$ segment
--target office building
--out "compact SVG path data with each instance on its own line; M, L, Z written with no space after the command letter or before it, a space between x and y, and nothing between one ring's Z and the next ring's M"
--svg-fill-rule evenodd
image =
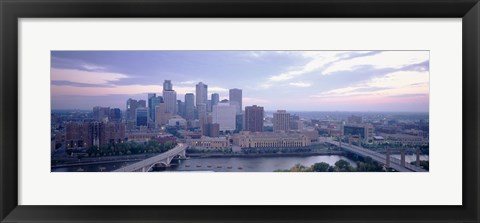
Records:
M242 106L242 90L240 89L235 88L229 90L229 98L230 104L234 105L236 108L236 113L241 115L243 107Z
M344 136L353 137L359 137L363 142L367 143L371 143L373 142L374 130L372 125L368 124L349 124L343 126L343 134Z
M205 125L204 123L203 130L205 130L201 133L205 136L214 137L219 137L220 129L220 125L217 123L206 123Z
M149 109L149 117L152 122L155 122L155 109L159 104L164 102L162 96L155 96L149 99L148 111Z
M243 130L244 120L244 114L236 114L236 123L235 132L239 132Z
M312 141L304 134L292 133L284 133L262 132L252 132L244 131L239 134L234 135L233 143L243 148L290 148L310 146Z
M185 117L185 103L180 100L177 100L177 114L181 116L181 117Z
M207 111L208 112L212 112L212 101L211 100L207 100L207 105L206 103Z
M149 93L148 96L148 109L149 115L148 113L149 119L153 122L155 122L155 107L159 105L159 104L163 102L163 98L160 96L157 97L155 93Z
M290 114L288 113L284 110L276 110L278 111L273 114L273 130L274 132L283 131L288 131L290 128Z
M171 91L173 90L173 86L172 85L171 80L164 80L163 86L163 90L166 91Z
M245 117L244 115L245 122L244 120L245 125L243 129L246 131L255 132L262 132L263 130L264 109L263 107L255 105L251 106L246 106L245 109Z
M156 117L155 120L155 125L158 129L159 128L162 126L167 124L169 119L174 115L172 114L167 112L166 109L166 105L165 103L161 103L156 107L155 112Z
M191 120L194 119L195 109L195 97L193 93L188 93L186 94L185 95L185 117L187 120Z
M173 90L164 90L163 93L164 102L166 106L166 111L171 114L176 114L177 112L177 103L176 92Z
M220 103L214 106L213 105L212 119L212 123L216 123L220 125L219 126L220 131L224 132L232 132L235 130L236 126L236 108L228 103Z
M183 118L178 115L173 115L168 121L167 125L173 127L179 127L183 128L187 126L187 121Z
M198 104L202 104L206 105L207 104L207 100L208 96L207 97L208 91L208 85L205 84L201 82L199 82L196 86L196 106L200 105Z
M136 125L137 127L142 126L147 126L148 122L148 112L147 108L143 107L141 107L136 109Z
M202 137L197 139L195 138L188 139L185 141L189 144L188 145L196 149L201 149L205 150L214 149L221 149L228 148L229 144L229 140L225 137Z
M204 124L208 123L207 118L206 104L197 104L197 108L199 123L200 129L201 127L202 132L204 131L203 126L204 128Z
M67 148L76 148L80 147L84 148L88 148L92 146L97 146L106 145L110 143L122 143L125 139L125 123L113 122L106 123L100 122L72 122L67 124L66 125L66 131L65 140Z
M112 108L114 109L110 109L109 120L109 121L118 122L122 121L122 114L120 109L118 108Z
M213 110L213 106L218 104L220 100L219 99L219 95L218 93L214 93L212 94L211 95L211 102L212 108Z
M110 113L110 109L109 107L105 107L95 106L97 107L93 107L93 118L98 121L108 121L108 120Z

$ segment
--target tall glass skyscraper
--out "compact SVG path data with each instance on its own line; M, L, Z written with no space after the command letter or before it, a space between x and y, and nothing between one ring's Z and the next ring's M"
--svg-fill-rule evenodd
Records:
M242 106L242 90L240 89L235 88L229 90L229 98L230 104L236 106L236 113L241 115L243 107Z
M212 108L215 104L216 106L219 102L219 95L218 93L215 93L211 94Z
M177 113L177 102L176 93L173 89L173 88L172 84L170 80L165 80L163 86L163 99L166 106L166 112L167 112L173 115Z
M193 93L188 93L186 94L185 95L185 113L186 119L190 120L194 119L195 104L194 106L195 97Z
M159 105L159 104L163 102L163 98L160 96L157 97L155 93L149 93L148 96L148 110L149 114L148 115L150 120L154 122L155 122L155 107Z
M201 82L199 82L196 86L196 106L200 105L198 104L202 104L206 105L207 103L208 98L207 93L208 95L208 85L205 84Z
M163 88L164 92L165 90L169 91L173 90L173 86L172 85L171 80L165 80L163 84Z
M147 108L143 107L141 107L136 109L136 126L147 126L148 120L148 112Z

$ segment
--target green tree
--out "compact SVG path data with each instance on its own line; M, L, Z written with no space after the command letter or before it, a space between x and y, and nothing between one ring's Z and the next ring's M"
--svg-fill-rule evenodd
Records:
M335 163L335 170L338 172L350 172L354 171L354 169L350 164L349 162L342 159L340 160Z
M311 171L310 168L304 166L298 163L299 164L294 164L296 165L289 170L292 172L309 172Z
M319 162L321 163L316 163L312 166L312 170L315 172L328 172L330 166L329 164L324 162Z
M423 160L420 161L420 166L424 168L425 170L429 170L429 161ZM416 161L414 161L410 163L413 165L416 165Z

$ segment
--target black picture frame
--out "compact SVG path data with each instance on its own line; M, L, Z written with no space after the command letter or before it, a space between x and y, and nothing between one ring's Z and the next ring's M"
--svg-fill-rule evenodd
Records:
M141 1L129 0L110 1L78 0L0 0L1 29L0 80L0 218L1 222L244 222L479 222L480 180L479 131L479 106L480 6L477 0L284 0L145 0ZM240 17L276 18L313 17L353 18L357 17L388 18L462 18L463 64L462 84L463 172L463 205L459 206L24 206L18 205L18 125L18 22L18 18L77 18L75 17L98 18L170 17L206 17L217 18Z

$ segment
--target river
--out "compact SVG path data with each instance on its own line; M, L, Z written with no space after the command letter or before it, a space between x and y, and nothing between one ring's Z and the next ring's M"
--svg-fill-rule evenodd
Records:
M202 171L225 172L271 172L280 169L289 169L296 164L300 164L304 166L312 166L314 163L325 162L333 166L338 161L341 159L348 161L352 166L356 167L356 163L352 160L344 156L336 155L315 155L313 156L298 156L276 157L223 157L201 158L195 157L185 160L180 160L169 168L157 171L175 172L178 171ZM135 162L121 162L117 163L111 163L84 165L80 165L64 167L52 168L52 172L108 172L133 163ZM415 155L406 155L406 161L409 162L415 161ZM423 155L419 158L424 161L429 159L428 155ZM399 159L400 159L400 155L391 155Z
M210 158L194 158L186 160L180 160L179 164L166 170L169 171L203 171L226 172L271 172L280 169L289 169L295 165L300 164L304 166L312 166L314 163L325 162L333 166L338 160L343 159L348 161L352 166L356 166L355 162L343 156L335 155L317 155L315 156L303 156L281 157L252 157Z
M315 155L313 156L298 156L276 157L227 157L201 158L193 157L186 160L179 160L177 164L162 171L203 171L226 172L271 172L280 169L289 169L296 164L300 164L305 166L309 166L319 162L325 162L333 166L338 160L343 159L351 163L352 166L356 166L356 163L346 157L337 155ZM119 163L94 164L90 165L81 165L65 167L52 168L52 172L108 172L132 163L134 162L123 162Z

